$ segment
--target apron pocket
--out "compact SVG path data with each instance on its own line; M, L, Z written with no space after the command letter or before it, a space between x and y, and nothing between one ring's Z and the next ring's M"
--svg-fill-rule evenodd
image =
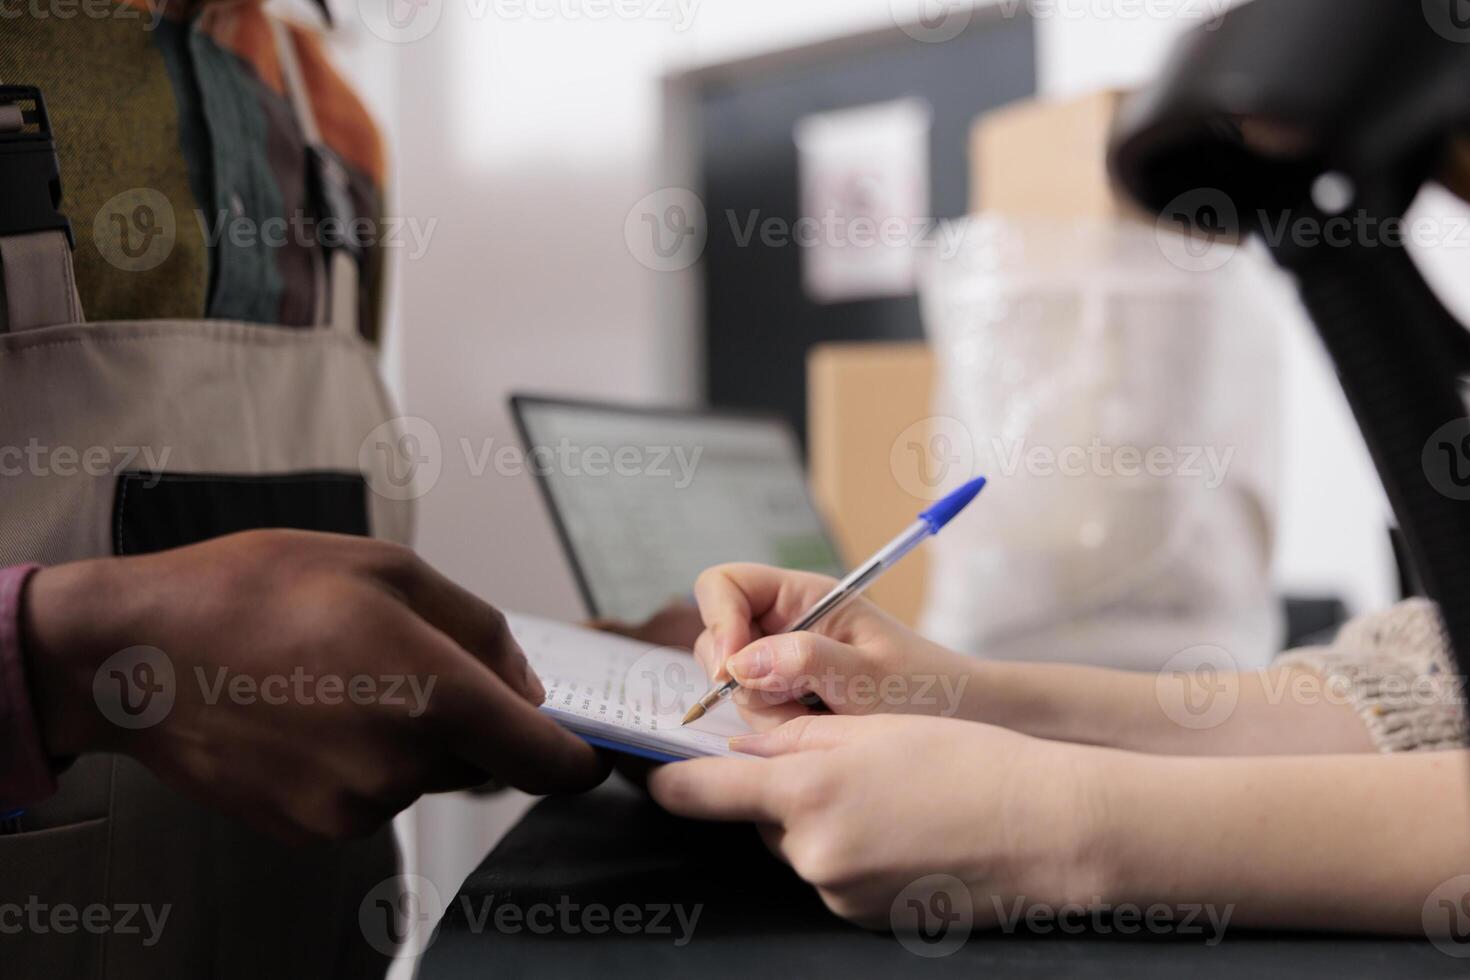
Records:
M119 475L114 504L113 549L116 556L137 555L179 547L246 530L273 528L326 532L364 536L369 534L366 481L360 473L324 472L266 475L159 474L146 472L129 472Z
M0 962L22 965L25 976L79 978L99 976L104 935L113 920L113 909L104 905L108 824L106 817L67 826L0 836Z

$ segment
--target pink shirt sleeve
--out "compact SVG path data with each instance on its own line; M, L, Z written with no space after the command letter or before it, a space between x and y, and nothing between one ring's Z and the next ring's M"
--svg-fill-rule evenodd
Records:
M27 579L39 567L34 565L0 568L0 810L30 805L41 801L56 792L56 783L51 765L46 755L32 707L20 642L19 617L21 592Z

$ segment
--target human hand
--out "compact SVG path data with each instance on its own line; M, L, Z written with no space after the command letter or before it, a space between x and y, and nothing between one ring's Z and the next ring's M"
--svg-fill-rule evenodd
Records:
M368 833L424 793L481 785L492 776L534 793L588 789L606 776L606 765L589 746L536 710L546 694L498 611L436 573L407 548L361 538L287 531L255 531L145 556L87 561L41 569L29 581L22 608L23 644L43 741L56 756L101 750L131 754L176 788L286 839L334 838ZM155 719L152 698L173 699Z
M698 607L685 599L676 599L671 601L642 623L631 624L611 619L598 619L586 624L591 628L657 646L691 650L703 629Z
M673 813L700 819L756 822L769 847L815 888L834 913L870 928L887 928L895 899L916 880L937 873L956 877L970 890L976 925L993 925L1018 896L1035 905L1093 902L1108 895L1111 875L1103 863L1107 848L1093 846L1107 806L1102 790L1119 752L1045 741L979 723L945 719L883 715L863 718L801 717L770 732L731 741L734 748L763 758L708 758L666 765L649 776L653 798Z
M695 655L714 682L733 676L742 685L734 700L754 727L764 730L810 711L799 699L815 694L836 714L907 713L966 717L966 690L975 671L975 661L923 638L865 599L858 598L819 624L814 632L781 634L836 584L831 577L752 564L726 564L702 573L695 590L705 630L694 644Z

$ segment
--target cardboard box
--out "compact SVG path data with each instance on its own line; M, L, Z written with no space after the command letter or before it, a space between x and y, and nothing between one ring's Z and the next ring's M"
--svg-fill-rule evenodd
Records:
M975 212L993 212L1015 217L1086 218L1142 217L1117 189L1106 169L1107 140L1125 91L1105 90L1068 100L1023 100L977 118L971 137L971 206Z
M931 503L904 490L914 482L896 468L919 465L900 443L924 436L923 427L931 416L935 369L932 351L923 342L864 342L819 345L808 357L808 425L811 480L814 497L848 565L866 559ZM883 576L867 594L872 600L904 622L915 626L922 609L928 559L921 548Z
M924 424L932 418L936 368L931 350L923 342L834 343L814 348L808 359L808 428L813 494L848 564L867 557L931 502L904 489L916 486L915 474L903 471L920 463L899 444L925 440ZM1106 141L1124 92L1108 90L1064 101L1022 101L979 117L972 131L972 209L1011 216L1068 219L1144 218L1115 188L1106 171ZM921 549L879 580L868 595L902 621L915 626L923 608L928 559Z

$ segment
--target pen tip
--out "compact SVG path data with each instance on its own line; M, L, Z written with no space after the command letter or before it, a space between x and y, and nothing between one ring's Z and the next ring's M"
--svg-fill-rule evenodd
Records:
M696 703L685 715L681 723L681 727L689 724L703 717L706 713L706 707L701 703Z
M936 533L941 529L970 503L986 485L986 478L978 477L971 480L939 501L918 516L929 525L931 533Z

